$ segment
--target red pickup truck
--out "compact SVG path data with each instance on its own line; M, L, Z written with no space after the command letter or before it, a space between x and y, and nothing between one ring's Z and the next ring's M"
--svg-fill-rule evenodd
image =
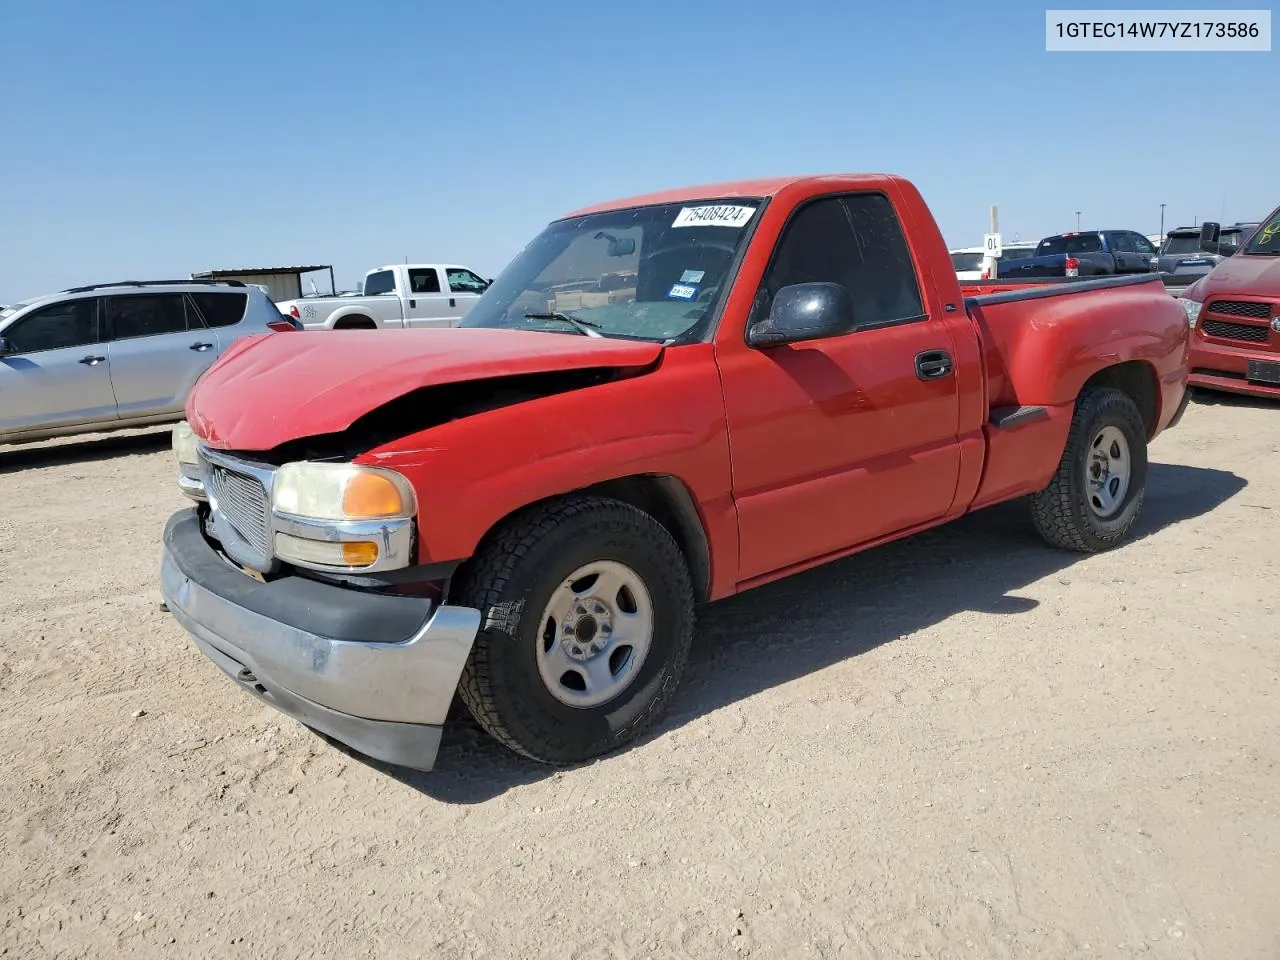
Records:
M1185 289L1179 298L1192 328L1189 385L1198 388L1261 397L1280 398L1280 207L1268 216L1234 255L1225 259L1209 273ZM1205 249L1216 249L1218 224L1208 223L1202 228L1201 241Z
M164 531L160 581L168 607L202 651L247 691L361 753L397 764L430 770L455 692L482 727L513 750L547 763L579 762L627 743L661 716L680 680L693 637L696 606L933 526L996 502L1028 496L1031 521L1052 546L1091 553L1118 545L1131 532L1145 496L1148 442L1178 420L1186 400L1188 320L1155 274L1065 283L958 285L942 235L916 188L894 175L833 175L732 183L648 195L583 209L550 223L505 269L456 329L336 333L241 340L197 384L174 436L181 488L197 502L172 516Z

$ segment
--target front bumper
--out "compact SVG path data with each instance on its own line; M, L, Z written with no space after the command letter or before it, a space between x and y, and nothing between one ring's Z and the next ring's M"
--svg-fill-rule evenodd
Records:
M381 595L324 584L296 576L261 583L235 568L205 539L194 508L174 513L164 528L160 586L167 606L201 651L241 687L287 715L375 759L420 770L433 768L443 725L481 620L479 611L468 607L436 606L424 599Z
M1193 332L1189 360L1190 374L1188 380L1189 385L1198 388L1261 398L1280 399L1280 385L1246 379L1250 359L1273 363L1280 362L1280 353L1272 349L1258 349L1261 345L1231 345L1208 340L1197 332ZM1271 333L1270 339L1273 344L1278 335Z

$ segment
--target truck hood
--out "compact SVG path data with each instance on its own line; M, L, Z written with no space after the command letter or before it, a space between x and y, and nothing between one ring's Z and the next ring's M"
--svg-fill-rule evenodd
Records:
M1186 291L1183 295L1203 301L1212 296L1222 296L1236 294L1280 299L1280 257L1252 256L1238 254L1224 260L1207 275Z
M357 330L271 334L241 339L225 352L200 379L186 402L186 415L194 432L212 448L263 452L290 440L342 431L364 414L417 389L443 384L530 374L598 368L641 368L653 364L664 352L662 344L544 332L477 328L450 328L430 330Z

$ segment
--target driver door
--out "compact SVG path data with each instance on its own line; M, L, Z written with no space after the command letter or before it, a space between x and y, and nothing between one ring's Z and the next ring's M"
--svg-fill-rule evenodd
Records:
M716 344L724 393L740 540L739 581L747 581L854 547L945 516L955 496L960 470L959 411L955 348L947 312L925 297L898 217L887 195L871 192L819 197L798 208L784 229L757 295L750 321L766 318L780 288L803 282L839 282L851 297L856 328L847 334L767 348L751 348L737 337Z

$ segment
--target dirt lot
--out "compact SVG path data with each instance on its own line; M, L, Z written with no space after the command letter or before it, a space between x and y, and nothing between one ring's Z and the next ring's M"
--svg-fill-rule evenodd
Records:
M1140 539L1111 555L1082 559L1042 547L1012 504L705 610L689 679L665 724L638 747L559 774L510 756L461 719L448 732L437 771L422 775L380 768L346 754L240 693L194 650L157 601L158 538L165 516L181 505L164 431L0 451L0 726L5 756L0 772L0 949L6 957L903 957L1059 957L1280 958L1280 623L1274 586L1280 573L1280 407L1226 400L1192 406L1180 428L1157 441Z

